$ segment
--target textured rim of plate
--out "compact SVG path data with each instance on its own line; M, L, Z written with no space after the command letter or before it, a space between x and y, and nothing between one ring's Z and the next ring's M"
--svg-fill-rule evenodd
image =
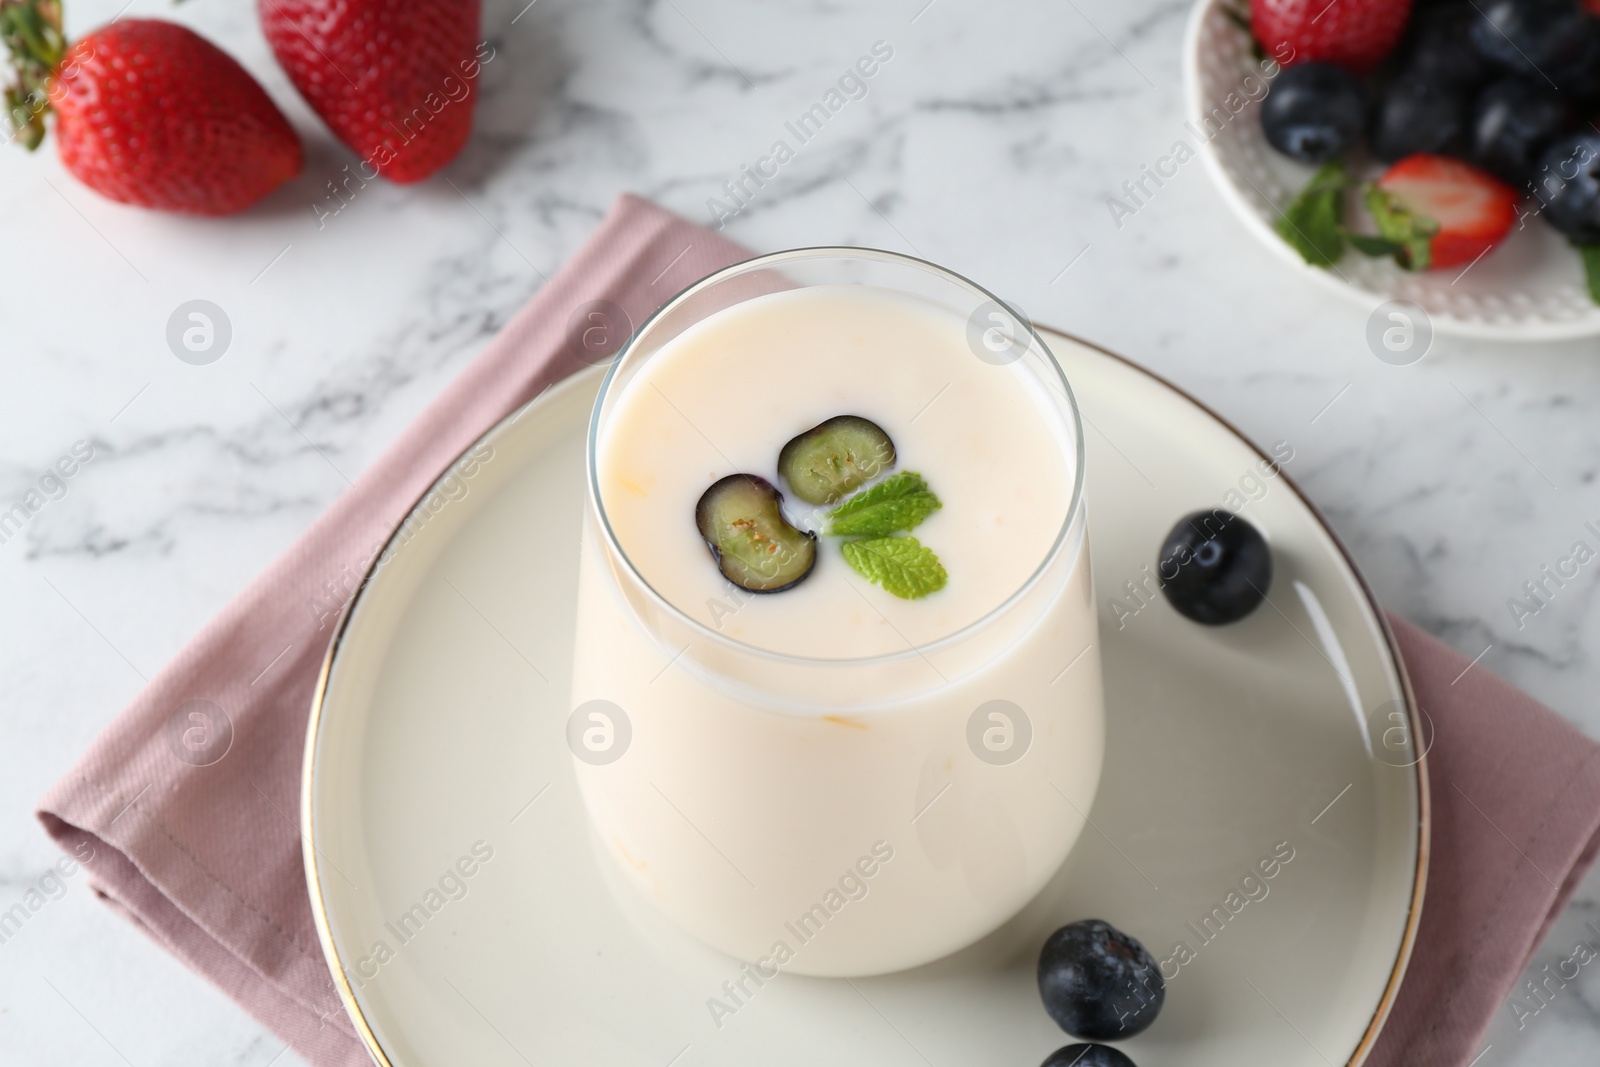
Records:
M1224 169L1213 141L1206 141L1199 150L1206 170L1225 202L1251 232L1291 269L1370 309L1386 301L1406 298L1361 288L1326 270L1310 266L1283 240ZM1445 312L1425 309L1437 333L1464 338L1497 341L1543 342L1582 339L1600 335L1600 306L1592 314L1578 319L1555 321L1543 319L1514 324L1501 324L1461 318ZM1186 119L1191 123L1200 123L1203 106L1200 66L1201 43L1207 19L1214 9L1227 9L1230 0L1197 0L1187 23L1183 47L1183 76Z
M318 733L332 667L350 623L377 565L396 537L403 522L390 535L341 614L326 651L311 700L302 773L300 809L303 860L315 926L335 987L361 1042L380 1067L395 1067L371 1028L347 980L333 934L318 875L312 803ZM1413 888L1404 933L1388 980L1360 1041L1342 1067L1359 1067L1368 1056L1392 1008L1415 943L1423 902L1431 843L1431 802L1426 750L1414 765L1417 802L1417 849ZM1380 632L1403 696L1414 737L1423 738L1418 708L1407 669L1384 612L1350 554L1320 512L1288 474L1280 471L1285 484L1328 538L1360 592ZM1197 407L1263 460L1271 459L1224 417L1179 386L1135 362L1074 335L1036 322L1031 323L1039 333L1056 335L1124 364ZM462 453L506 431L521 413L543 397L544 393L503 418ZM407 514L415 510L437 486L433 483L417 497ZM556 383L556 389L577 379L577 374ZM1213 0L1202 0L1201 9L1210 7Z

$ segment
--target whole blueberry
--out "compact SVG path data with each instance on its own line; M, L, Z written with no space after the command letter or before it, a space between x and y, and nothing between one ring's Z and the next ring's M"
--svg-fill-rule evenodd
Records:
M1192 513L1178 522L1167 536L1158 559L1158 573L1164 595L1175 610L1192 620L1207 625L1222 625L1242 619L1256 609L1265 598L1271 583L1273 570L1272 553L1261 533L1251 523L1224 509Z
M1566 99L1576 108L1587 111L1600 102L1600 19L1590 17L1585 19L1564 60L1554 64L1544 71L1549 83L1553 83Z
M1558 138L1546 148L1534 181L1534 193L1541 203L1543 217L1557 230L1580 244L1600 243L1600 134L1588 131Z
M1482 15L1470 27L1471 40L1481 55L1504 68L1534 76L1553 68L1564 68L1575 61L1583 46L1583 28L1587 18L1580 0L1489 0L1475 4Z
M1402 77L1390 85L1380 98L1374 112L1371 134L1372 151L1380 159L1389 163L1419 152L1463 157L1467 147L1468 102L1464 90L1414 77Z
M1272 84L1261 108L1261 122L1268 142L1279 151L1302 162L1321 163L1347 152L1358 140L1362 129L1364 107L1361 85L1354 75L1330 63L1308 62L1283 70Z
M1545 85L1515 77L1508 77L1492 83L1480 93L1473 107L1470 156L1473 162L1518 188L1525 188L1535 175L1544 149L1563 132L1569 119L1569 110L1559 94Z
M1040 955L1037 974L1041 996L1047 1012L1069 1035L1094 1041L1128 1038L1146 1029L1158 1017L1166 992L1157 962L1141 943L1101 920L1083 920L1060 928L1047 939Z
M1133 1061L1122 1052L1109 1046L1097 1044L1073 1044L1058 1049L1045 1060L1041 1067L1136 1067Z
M1463 2L1434 5L1414 10L1402 61L1405 75L1451 88L1470 90L1482 84L1494 75L1496 67L1471 44L1470 31L1473 21L1482 21L1482 17L1471 4Z

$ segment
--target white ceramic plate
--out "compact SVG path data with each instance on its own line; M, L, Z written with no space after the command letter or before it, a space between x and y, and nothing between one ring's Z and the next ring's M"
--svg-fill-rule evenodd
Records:
M1223 198L1249 229L1294 268L1372 309L1389 300L1408 300L1426 310L1436 331L1465 337L1527 341L1569 339L1600 334L1600 309L1588 295L1579 256L1561 234L1532 216L1500 246L1470 267L1408 274L1388 259L1372 259L1350 250L1332 269L1311 268L1273 229L1283 210L1316 170L1283 157L1267 144L1259 120L1260 89L1244 80L1252 75L1261 83L1259 62L1252 56L1250 35L1227 14L1230 5L1247 11L1244 0L1199 0L1191 15L1185 41L1186 117L1190 124L1186 137L1191 143L1210 136L1200 153ZM1205 116L1218 112L1206 126Z
M1403 740L1413 705L1389 635L1368 592L1325 526L1283 475L1265 477L1263 455L1184 394L1120 359L1059 335L1045 334L1076 390L1088 429L1088 513L1107 688L1108 726L1105 776L1085 834L1058 876L1021 916L975 947L913 972L851 981L779 976L717 1026L706 1003L739 973L735 963L681 936L612 881L608 860L593 851L565 740L584 433L599 376L592 371L552 389L483 439L493 457L419 505L416 536L373 574L336 635L312 711L303 796L307 872L321 937L352 1018L379 1063L408 1067L456 1065L948 1064L1032 1067L1067 1040L1042 1011L1032 975L1039 943L1054 926L1101 916L1142 938L1172 974L1162 1017L1125 1047L1141 1067L1326 1067L1362 1059L1392 1001L1416 928L1428 838L1423 767ZM1186 511L1237 502L1273 543L1277 567L1269 604L1234 626L1209 630L1183 620L1158 598L1143 608L1122 589L1151 562L1166 531ZM1293 858L1233 897L1243 878L1276 854Z

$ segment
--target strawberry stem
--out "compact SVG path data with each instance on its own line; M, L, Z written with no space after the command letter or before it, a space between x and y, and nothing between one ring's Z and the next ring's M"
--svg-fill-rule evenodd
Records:
M1367 182L1363 189L1364 199L1382 238L1394 244L1394 259L1405 271L1420 272L1429 268L1432 258L1432 240L1440 228L1436 221L1407 209L1386 190L1375 182Z
M9 51L15 78L5 91L6 112L12 134L30 150L37 148L45 135L44 116L49 110L48 81L66 53L67 41L62 30L60 0L0 0L0 39Z

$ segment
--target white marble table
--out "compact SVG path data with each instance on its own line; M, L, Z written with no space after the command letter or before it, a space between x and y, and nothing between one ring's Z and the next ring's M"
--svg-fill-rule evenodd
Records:
M304 176L240 219L202 222L144 213L99 200L63 172L52 151L0 153L0 375L0 505L19 499L79 440L94 454L0 555L0 908L18 899L58 855L31 816L40 794L196 628L305 527L577 247L619 191L635 191L704 222L708 203L879 40L893 59L727 223L726 233L756 249L841 242L912 251L982 280L1033 315L1139 360L1198 394L1258 440L1293 442L1292 473L1320 504L1387 603L1600 736L1594 572L1585 572L1519 628L1506 602L1600 518L1597 342L1523 348L1439 340L1423 362L1400 368L1377 361L1364 343L1366 312L1290 275L1228 216L1198 162L1189 162L1133 216L1114 221L1106 200L1182 136L1178 61L1184 0L901 0L845 3L702 0L490 0L485 28L495 47L473 143L445 173L418 187L369 184L333 216L327 186L353 160L300 103L267 51L250 4L194 0L179 10L137 0L128 14L183 19L232 51L276 96L309 144ZM299 1064L275 1037L92 897L81 877L0 949L0 1061L9 1064ZM1590 969L1521 1031L1502 1011L1480 1065L1592 1065L1600 1037L1600 970ZM210 367L180 363L164 340L169 314L195 297L218 303L233 324L230 350ZM1566 957L1575 940L1600 941L1600 878L1590 877L1536 962ZM68 28L80 33L114 16L118 0L71 0Z

